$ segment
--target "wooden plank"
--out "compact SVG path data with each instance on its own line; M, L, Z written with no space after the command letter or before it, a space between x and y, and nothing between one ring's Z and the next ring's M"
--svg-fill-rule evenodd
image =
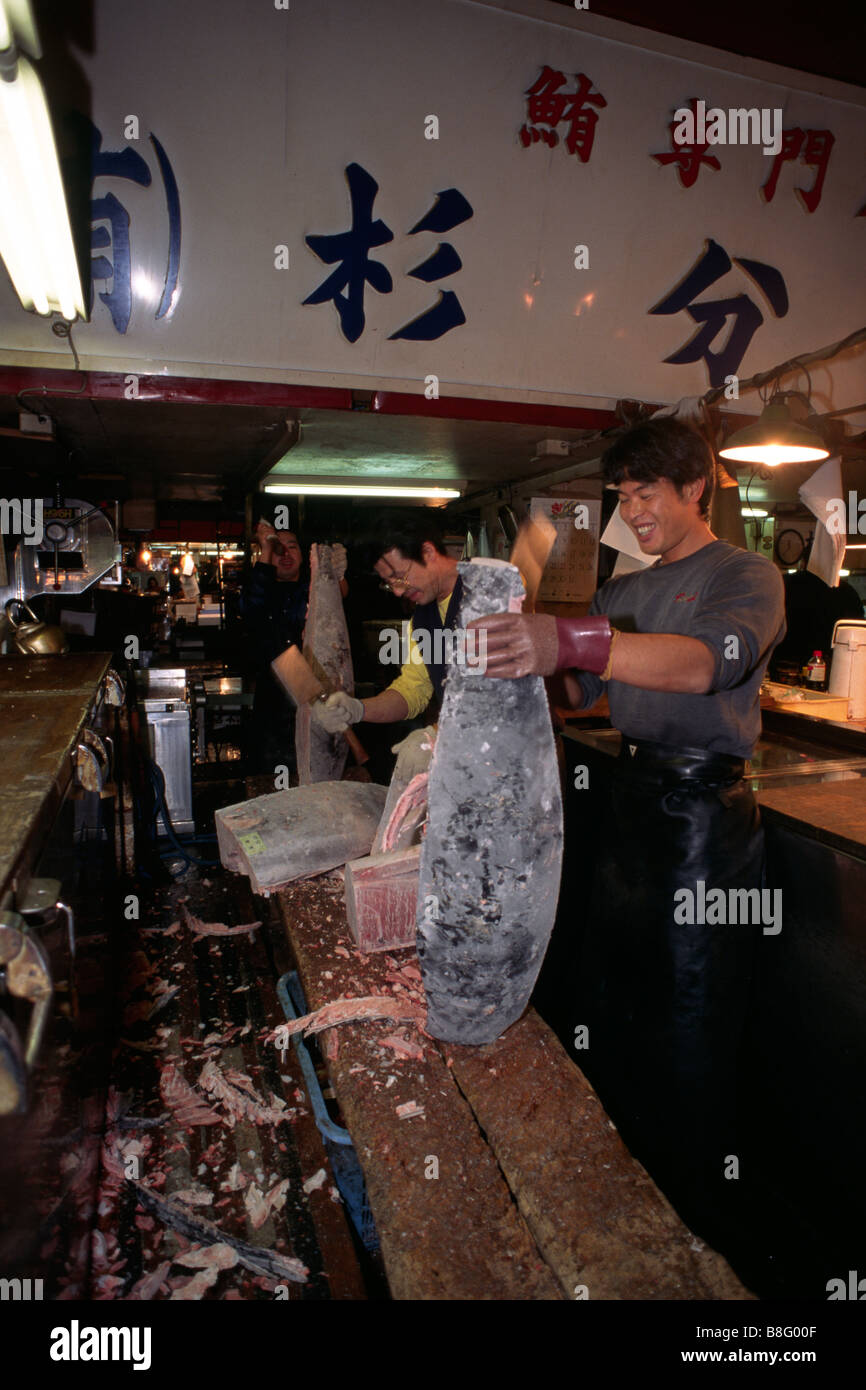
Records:
M480 1048L448 1045L454 1075L488 1140L542 1254L554 1272L566 1297L574 1298L582 1286L591 1300L751 1299L752 1295L743 1287L724 1259L691 1234L644 1170L628 1152L591 1086L532 1008L496 1042Z
M401 1031L408 1047L420 1051L421 1058L401 1057L393 1044L396 1033L393 1022L365 1022L330 1031L325 1049L329 1073L366 1178L368 1196L379 1233L391 1294L397 1300L561 1300L563 1293L542 1260L526 1224L518 1212L495 1159L433 1039L405 1027ZM398 968L416 960L411 954L362 956L348 938L340 880L319 880L281 890L278 899L311 1010L340 997L379 993L410 994L409 984L401 985ZM396 1109L412 1101L424 1111L420 1117L400 1119Z

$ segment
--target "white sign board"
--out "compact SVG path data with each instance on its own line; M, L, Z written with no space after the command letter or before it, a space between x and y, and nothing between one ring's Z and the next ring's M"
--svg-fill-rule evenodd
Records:
M866 320L865 93L704 49L668 40L666 53L634 46L635 30L575 11L450 0L357 0L240 6L233 0L151 0L144 6L95 1L93 51L76 55L92 91L92 117L64 127L63 142L88 157L94 297L91 320L74 331L83 367L93 370L400 389L428 395L479 394L565 404L622 397L669 402L841 338ZM44 320L24 312L0 269L0 363L71 367L71 356ZM813 374L818 409L859 400L856 360ZM760 129L707 118L714 111L770 112ZM688 146L676 142L676 110L700 114ZM729 139L754 133L757 143L709 143ZM779 153L762 152L775 131Z

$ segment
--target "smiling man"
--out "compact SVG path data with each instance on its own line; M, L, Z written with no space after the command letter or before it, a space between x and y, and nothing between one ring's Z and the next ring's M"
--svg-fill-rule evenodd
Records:
M488 678L559 673L558 704L589 709L606 689L613 725L623 733L621 752L601 793L581 821L581 790L571 796L579 843L589 869L574 932L581 944L555 961L558 974L569 978L574 1004L567 1026L588 1025L589 1051L579 1057L625 1139L679 1207L686 1221L718 1244L731 1224L730 1158L737 1156L737 1066L757 932L755 922L682 924L678 893L762 888L763 846L758 810L743 771L760 733L759 687L771 653L785 631L782 576L766 558L716 539L707 522L715 472L712 452L699 434L672 418L644 422L621 436L602 458L604 477L651 567L608 581L596 594L585 619L499 614L472 624L486 631Z

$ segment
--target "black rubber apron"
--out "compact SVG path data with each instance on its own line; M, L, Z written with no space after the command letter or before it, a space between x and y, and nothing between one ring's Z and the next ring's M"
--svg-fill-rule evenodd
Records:
M590 1029L586 1069L622 1136L695 1229L709 1229L730 1203L729 1155L737 1157L737 1065L759 924L680 925L674 919L677 889L752 888L762 887L763 835L752 791L743 779L744 761L723 755L632 740L623 734L622 753L613 770L603 815L589 924L583 945L580 1010Z

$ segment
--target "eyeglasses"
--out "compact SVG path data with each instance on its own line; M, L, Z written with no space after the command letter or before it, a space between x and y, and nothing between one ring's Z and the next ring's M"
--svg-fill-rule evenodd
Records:
M389 577L381 582L379 587L385 591L391 591L396 588L404 588L408 586L408 576L413 563L411 560L405 572L401 577L397 575Z

